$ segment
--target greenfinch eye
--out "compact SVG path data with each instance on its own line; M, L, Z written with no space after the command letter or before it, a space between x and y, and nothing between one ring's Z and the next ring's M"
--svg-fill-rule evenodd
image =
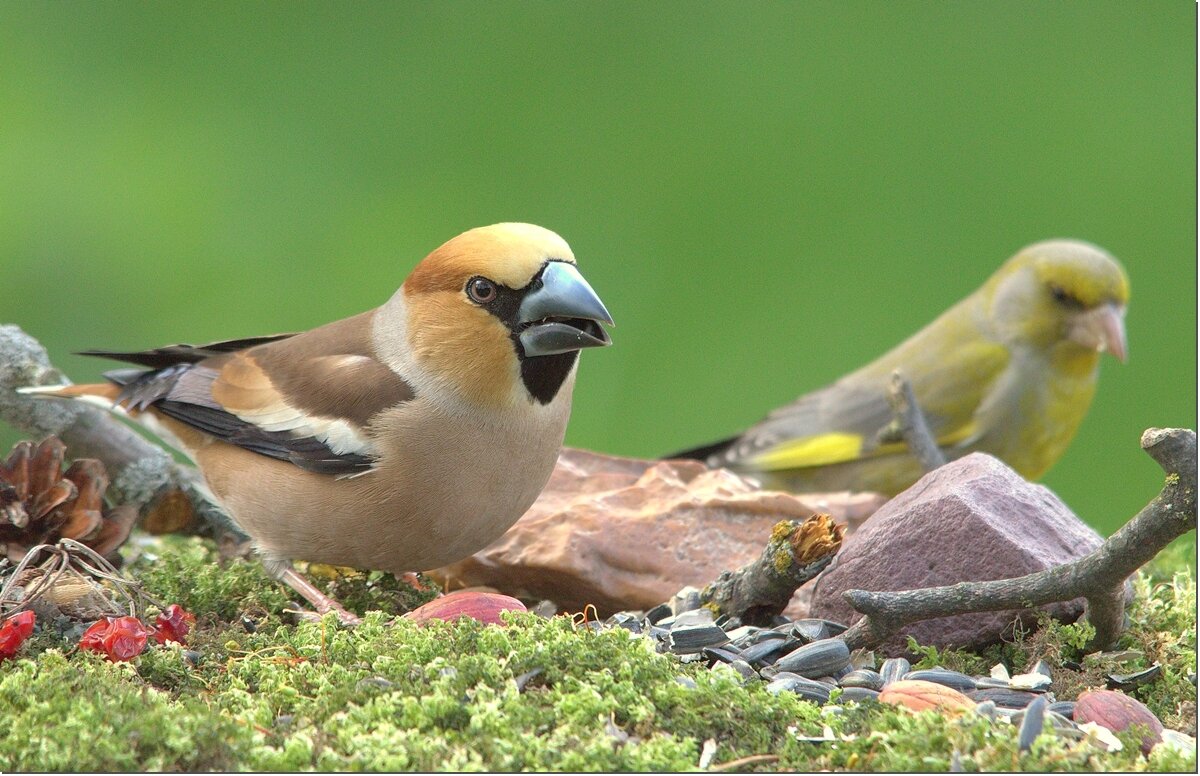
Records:
M1051 294L1055 301L1064 304L1078 305L1079 303L1073 296L1060 286L1051 284L1050 289Z
M475 302L481 304L486 304L494 300L497 295L497 289L495 284L491 281L482 277L476 277L467 282L466 289L467 295Z

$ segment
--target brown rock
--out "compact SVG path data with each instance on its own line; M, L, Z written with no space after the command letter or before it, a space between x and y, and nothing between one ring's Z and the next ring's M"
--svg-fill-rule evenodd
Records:
M752 482L723 469L711 470L696 461L656 461L615 457L564 448L547 488L531 508L499 541L469 558L429 574L453 588L483 584L524 598L553 600L565 609L577 611L592 603L602 615L622 609L645 609L667 600L685 585L702 587L724 571L736 569L760 556L774 524L781 519L805 519L816 512L826 512L853 528L884 502L880 495L840 493L798 496L759 490Z
M1021 576L1074 560L1096 549L1103 539L1079 520L1053 492L1041 485L1030 484L1001 461L985 454L974 453L934 470L881 508L846 542L832 567L810 585L813 597L810 615L850 623L860 618L842 597L844 590L895 591ZM1008 635L1019 613L1028 628L1036 618L1029 612L1006 611L970 614L915 623L881 648L888 656L905 653L905 634L928 646L979 648ZM1083 598L1042 607L1060 620L1075 621L1084 610Z

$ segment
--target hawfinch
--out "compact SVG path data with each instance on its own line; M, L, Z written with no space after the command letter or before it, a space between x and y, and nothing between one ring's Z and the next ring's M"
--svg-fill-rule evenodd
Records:
M676 455L746 472L769 487L805 491L858 490L894 494L912 485L923 472L906 446L880 437L894 416L887 396L891 371L899 369L907 379L937 441L949 459L979 450L997 456L1030 480L1042 476L1064 452L1089 408L1097 383L1100 356L1105 350L1124 362L1127 351L1124 319L1130 284L1120 264L1101 248L1077 240L1054 240L1028 246L1002 265L982 286L897 347L866 366L769 414L764 420L735 437Z
M390 299L375 309L304 332L189 346L177 345L140 352L87 351L140 366L106 373L108 383L25 389L30 393L94 402L139 420L194 459L214 497L253 541L269 573L295 587L321 611L341 609L291 569L293 559L401 573L435 568L466 557L501 536L535 500L552 472L567 426L580 349L610 345L602 324L613 324L605 306L578 270L571 249L559 235L533 224L507 223L470 230L443 244L420 262Z

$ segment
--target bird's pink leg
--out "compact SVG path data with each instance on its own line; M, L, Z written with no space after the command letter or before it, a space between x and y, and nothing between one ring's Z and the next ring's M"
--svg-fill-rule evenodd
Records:
M336 613L340 621L347 625L356 625L361 624L361 618L346 610L340 603L326 595L303 576L292 568L288 567L282 570L279 575L279 580L293 589L315 607L318 615L323 615L331 611Z

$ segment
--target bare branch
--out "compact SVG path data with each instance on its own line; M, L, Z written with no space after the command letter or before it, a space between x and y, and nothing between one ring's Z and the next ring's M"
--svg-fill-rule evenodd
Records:
M893 420L879 433L879 441L904 441L925 472L933 471L946 463L945 455L939 447L922 410L916 400L911 384L903 375L899 368L891 373L887 395L894 414Z
M977 612L1027 608L1083 597L1088 601L1087 617L1096 629L1095 648L1109 648L1121 633L1125 599L1123 588L1125 580L1171 542L1197 526L1196 432L1186 429L1149 429L1142 435L1141 446L1167 473L1162 491L1131 520L1094 551L1079 560L1019 578L978 582L964 582L949 586L894 592L845 591L844 595L853 608L865 616L840 636L852 648L877 646L906 625L928 619Z

